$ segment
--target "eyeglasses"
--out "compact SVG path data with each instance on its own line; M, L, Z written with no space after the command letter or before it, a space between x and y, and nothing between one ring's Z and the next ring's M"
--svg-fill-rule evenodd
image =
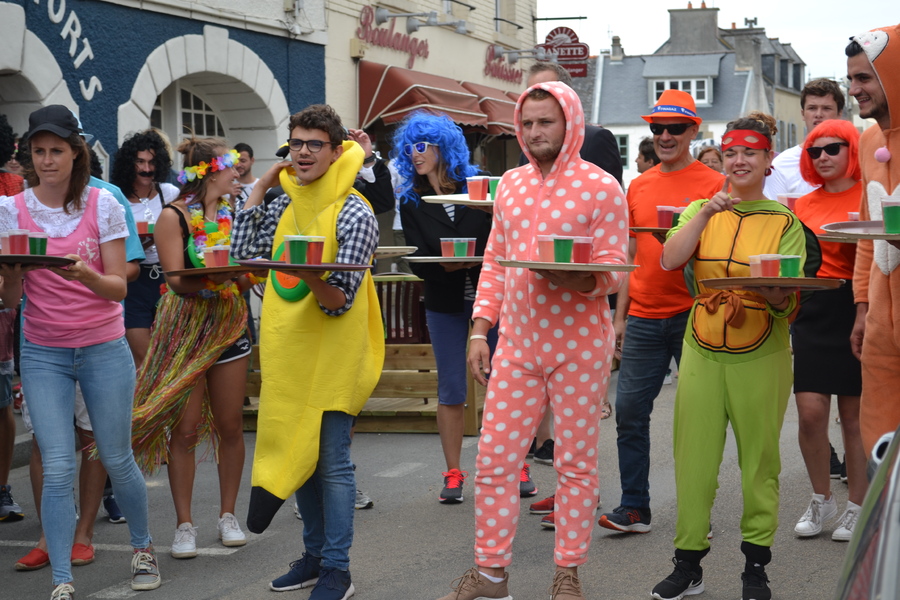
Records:
M653 135L662 135L664 131L668 131L670 135L677 136L682 134L693 124L686 123L668 124L650 123L649 127Z
M422 141L411 144L406 144L404 147L404 151L406 155L412 155L414 151L418 154L424 154L427 150L429 146L437 146L429 142Z
M330 145L334 146L334 144L330 142L325 142L318 140L304 140L295 138L291 138L287 140L290 150L298 152L302 150L305 144L309 152L314 153L314 154L320 152L325 145Z
M848 142L836 142L827 144L821 147L813 146L806 148L806 151L813 160L819 159L823 151L830 156L835 156L839 154L842 146L849 146Z

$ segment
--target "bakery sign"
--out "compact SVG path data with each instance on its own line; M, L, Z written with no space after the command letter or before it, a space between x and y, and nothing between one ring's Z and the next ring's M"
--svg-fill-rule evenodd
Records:
M543 44L536 46L556 55L559 64L565 67L573 77L585 77L587 73L587 60L589 56L589 48L587 44L579 42L578 35L569 27L557 27L548 33Z
M369 44L394 50L408 54L407 67L412 70L416 57L428 58L429 54L428 41L411 36L394 30L396 19L391 19L389 27L377 27L375 20L375 9L368 5L363 7L360 13L359 26L356 31L356 37Z
M521 84L523 79L523 70L512 67L502 54L498 56L495 52L495 45L489 44L486 51L484 73L485 76L496 78L512 83Z

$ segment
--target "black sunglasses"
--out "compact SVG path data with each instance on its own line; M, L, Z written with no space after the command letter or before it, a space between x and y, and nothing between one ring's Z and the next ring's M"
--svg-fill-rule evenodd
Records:
M653 135L662 135L664 131L668 131L670 135L677 136L683 134L692 125L688 123L668 124L650 123L649 127Z
M310 153L319 153L326 144L334 146L334 144L330 142L325 142L318 140L304 140L295 138L291 138L287 140L290 150L300 152L305 144Z
M830 156L834 156L838 155L842 146L849 146L848 142L836 142L827 144L821 147L813 146L806 148L806 151L813 160L819 159L823 151Z

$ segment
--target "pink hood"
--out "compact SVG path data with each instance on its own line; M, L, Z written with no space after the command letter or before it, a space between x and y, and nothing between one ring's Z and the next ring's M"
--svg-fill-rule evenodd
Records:
M534 85L521 95L516 106L514 119L516 135L520 146L531 165L540 176L541 170L526 145L523 137L521 109L528 91L539 88L547 91L555 97L562 108L566 121L566 132L563 145L548 176L547 184L552 186L557 178L557 174L561 165L568 165L574 160L580 160L579 153L584 140L584 115L580 99L573 89L560 82L548 82Z

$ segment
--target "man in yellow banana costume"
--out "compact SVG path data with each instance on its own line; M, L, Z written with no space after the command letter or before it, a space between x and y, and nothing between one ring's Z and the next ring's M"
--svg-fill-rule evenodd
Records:
M370 271L333 271L329 273L309 271L293 277L272 273L263 301L260 341L262 383L248 527L254 533L263 532L282 503L295 492L303 523L304 552L302 558L291 563L291 571L269 583L273 591L287 591L315 585L311 600L344 600L354 594L349 569L356 487L350 455L350 432L355 416L360 412L379 379L384 359L383 323ZM278 163L266 172L233 222L232 255L240 259L272 255L275 260L282 256L284 235L316 235L325 237L323 263L370 264L378 239L378 227L369 203L352 187L365 155L358 143L347 140L339 116L328 105L313 105L290 117L289 160ZM267 207L262 202L265 190L279 183L286 192Z

